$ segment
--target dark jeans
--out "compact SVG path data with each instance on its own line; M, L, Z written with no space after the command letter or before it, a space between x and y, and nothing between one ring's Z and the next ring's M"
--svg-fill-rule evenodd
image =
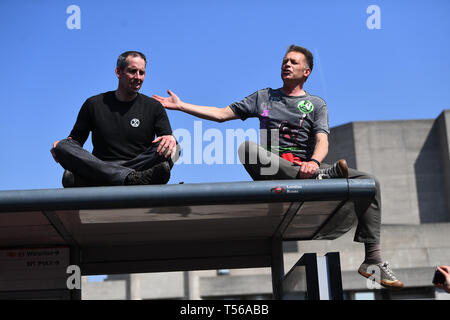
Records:
M82 147L76 140L70 139L64 139L59 142L53 150L61 166L67 170L87 181L89 185L96 186L106 186L123 185L126 177L133 171L142 171L150 168L163 161L168 161L171 168L173 165L173 160L160 155L156 152L158 144L154 144L144 152L131 160L125 161L103 161L93 155Z
M351 218L355 212L358 223L353 241L367 243L380 243L381 213L381 206L380 185L378 180L372 175L349 168L349 179L374 179L376 184L376 194L369 206L366 202L356 201L349 201L342 206L338 211L336 215L345 219ZM254 142L246 141L239 146L239 157L245 168L253 180L295 179L299 171L299 167L275 154L268 151ZM329 230L330 234L330 238L332 238L332 233L341 234L340 230ZM320 167L321 169L329 167L331 165L323 163ZM343 228L347 228L344 222Z

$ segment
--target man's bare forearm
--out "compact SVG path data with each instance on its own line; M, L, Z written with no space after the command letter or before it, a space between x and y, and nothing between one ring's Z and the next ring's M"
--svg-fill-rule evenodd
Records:
M328 137L327 135L323 133L323 134L320 133L316 135L316 143L315 148L313 154L311 158L316 160L322 163L328 153L328 149L329 145L328 141Z
M232 110L228 107L222 108L207 106L203 106L195 105L184 102L180 102L179 110L197 117L204 119L218 122L222 122L234 119L237 119L237 117Z

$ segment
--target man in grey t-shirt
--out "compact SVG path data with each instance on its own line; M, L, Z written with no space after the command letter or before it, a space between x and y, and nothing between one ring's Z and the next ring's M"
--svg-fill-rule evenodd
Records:
M277 153L282 155L286 153L291 153L303 161L309 161L313 156L315 144L315 136L319 133L329 134L328 115L326 104L321 98L307 94L299 96L289 96L283 93L283 89L275 89L267 88L256 92L239 102L232 103L230 106L234 113L244 120L250 117L257 117L260 121L260 127L267 135L266 139L271 138L269 134L271 129L278 130L279 145L275 146L271 145L268 140L267 146Z
M379 271L377 279L381 285L390 288L403 288L403 283L397 280L388 263L382 261L380 243L381 211L380 189L378 180L374 177L353 169L348 169L345 160L340 160L332 166L322 163L328 152L328 138L329 130L327 105L321 98L309 94L302 88L313 68L313 54L305 48L293 45L288 48L283 60L281 70L281 77L283 81L283 87L275 90L270 88L260 90L243 99L224 108L194 105L181 101L172 91L168 90L169 97L152 96L168 109L179 110L204 119L220 122L236 119L244 120L250 117L259 117L262 145L246 141L239 148L239 157L247 171L254 180L325 178L372 178L376 181L377 193L370 206L360 205L357 201L344 205L340 210L341 217L346 217L355 212L358 219L358 224L353 241L365 243L365 259L357 271L366 278L371 277L374 265ZM343 230L330 230L330 238L335 231L338 235Z
M262 147L250 142L241 145L239 152L240 158L245 167L254 180L309 178L313 177L342 178L348 178L348 169L344 160L338 162L331 168L319 170L319 166L328 151L328 137L329 131L327 106L322 99L304 92L297 96L287 95L282 88L276 90L269 88L258 91L238 102L230 104L229 108L240 118L244 120L250 117L259 117ZM272 172L263 168L271 164L276 169ZM264 149L272 152L267 154Z

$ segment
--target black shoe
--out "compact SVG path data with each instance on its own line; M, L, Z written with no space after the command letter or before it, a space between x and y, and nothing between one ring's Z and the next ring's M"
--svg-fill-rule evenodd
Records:
M171 169L170 165L168 161L164 161L159 163L152 168L153 170L152 183L150 184L167 184L170 178Z
M348 178L348 167L346 161L347 160L341 159L338 161L330 167L324 169L320 169L316 171L316 179L323 179L344 178Z
M86 187L93 186L94 184L74 174L70 171L69 170L65 170L62 179L62 184L64 188L79 187Z
M165 161L155 165L151 168L143 171L134 171L129 174L126 178L124 182L125 185L148 185L161 184L165 184L169 181L170 177L170 167L169 162Z

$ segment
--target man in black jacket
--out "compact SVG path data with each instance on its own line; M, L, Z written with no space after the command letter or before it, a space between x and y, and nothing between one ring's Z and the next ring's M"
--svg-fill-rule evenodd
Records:
M80 109L76 122L68 138L54 142L51 151L54 158L65 170L63 177L63 187L88 186L164 184L170 180L170 171L173 165L172 159L176 152L177 142L173 136L170 124L164 107L154 99L139 93L145 78L146 59L143 53L135 51L127 51L120 55L117 61L117 66L115 71L119 81L117 90L107 92L88 98ZM93 152L89 152L82 147L92 131Z

